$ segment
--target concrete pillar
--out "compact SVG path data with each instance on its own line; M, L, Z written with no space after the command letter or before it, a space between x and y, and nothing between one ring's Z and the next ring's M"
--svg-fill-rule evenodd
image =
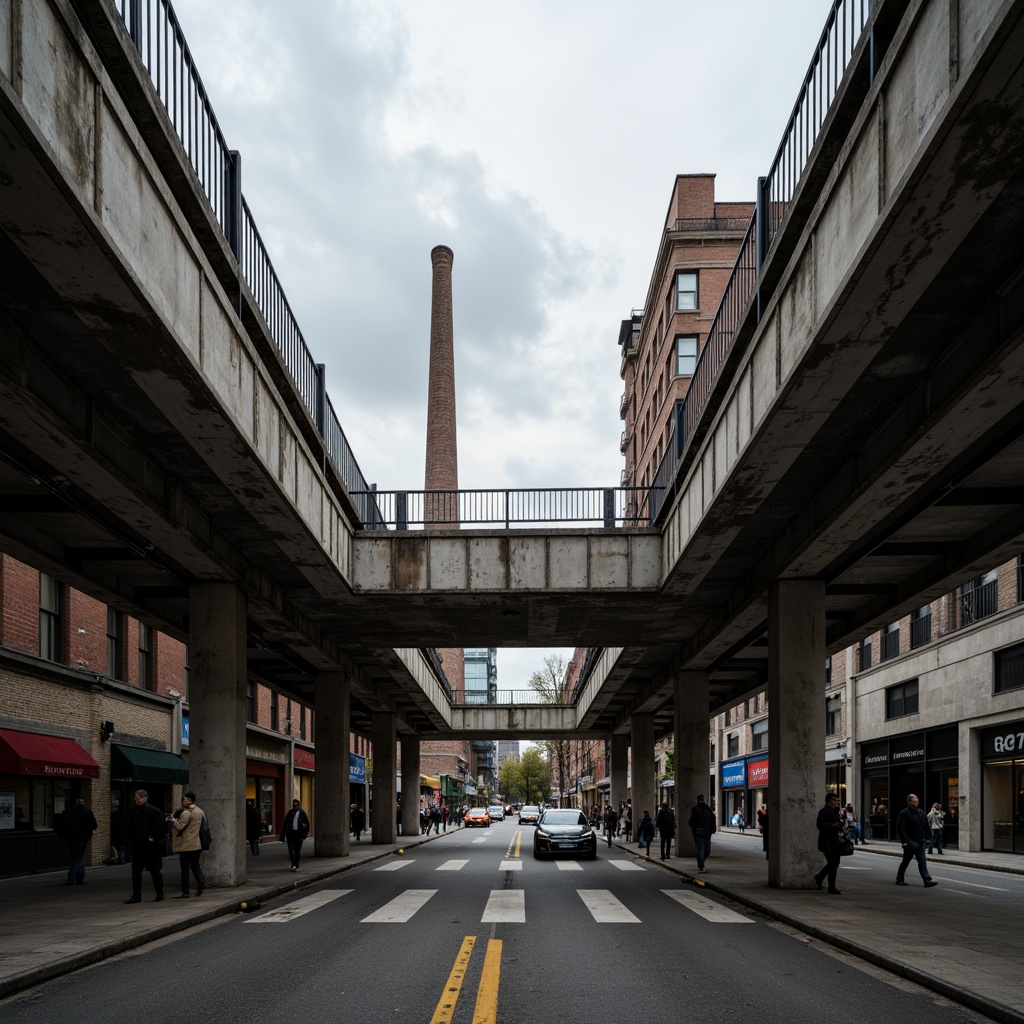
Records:
M816 580L789 580L777 582L768 593L769 679L768 683L770 774L768 801L770 830L769 883L778 888L811 888L813 876L825 861L817 849L816 816L825 798L825 732L824 699L825 621L824 582Z
M627 796L628 780L628 759L629 737L625 735L612 735L610 749L611 760L610 781L610 799L617 812L620 804L624 804Z
M634 839L638 836L639 825L644 809L649 811L652 818L656 818L657 806L657 789L654 762L655 739L654 734L654 716L650 713L638 713L631 716L632 813L633 835L629 838Z
M391 712L374 712L372 716L371 733L373 751L371 824L372 840L374 844L393 844L396 838L397 758L396 715Z
M345 856L349 855L350 813L349 750L350 746L350 679L344 672L326 672L317 674L315 682L316 720L316 824L314 840L314 856Z
M707 802L711 804L714 794L708 792L710 765L709 742L709 677L706 672L677 672L674 681L675 794L675 809L677 821L677 852L682 856L695 856L695 848L692 834L686 824L697 795L704 795Z
M245 843L246 655L247 602L241 591L229 584L194 584L190 590L189 620L190 716L189 787L196 792L198 805L208 814L215 841L201 859L210 886L235 886L245 883Z
M401 828L403 837L418 835L420 830L419 809L419 785L421 768L420 749L420 741L417 736L403 734L400 738L400 746L402 777L401 808Z

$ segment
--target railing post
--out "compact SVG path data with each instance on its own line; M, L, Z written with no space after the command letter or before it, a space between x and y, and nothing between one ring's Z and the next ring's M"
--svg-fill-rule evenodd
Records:
M130 36L138 52L142 57L142 0L129 0L128 10L130 23L128 27Z
M755 216L757 220L756 227L756 273L759 277L766 258L769 244L768 229L768 206L766 192L767 177L761 176L757 181Z
M225 232L229 246L238 263L242 264L242 221L241 162L240 151L231 150L226 168L227 179L226 186Z
M604 529L612 529L615 527L615 488L604 488Z
M504 492L505 522L505 528L507 531L510 527L510 491L506 488Z
M405 491L396 492L395 503L396 529L405 530L408 528L408 493Z
M314 385L315 389L314 402L314 413L315 425L323 439L326 419L326 368L324 363L316 363L315 367L316 373Z

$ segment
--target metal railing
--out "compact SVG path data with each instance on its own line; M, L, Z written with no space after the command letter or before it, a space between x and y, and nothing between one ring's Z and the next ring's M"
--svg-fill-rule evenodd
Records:
M306 343L240 187L240 156L229 148L169 0L120 0L119 12L242 273L245 282L301 400L325 444L327 454L347 490L368 493L369 488L325 390L325 367L316 363ZM377 520L371 499L364 499L357 509L363 522Z
M649 526L651 522L649 505L652 488L622 487L591 487L584 488L499 489L489 490L356 491L350 495L358 508L362 500L372 504L374 518L362 521L365 529L393 528L404 530L420 527L457 527L471 525L498 525L507 529L513 526L545 524L587 524L597 522L608 528L619 526Z
M912 617L910 624L910 643L911 649L915 649L931 642L931 611L926 614Z
M676 218L672 230L678 232L744 231L749 222L749 217L738 217L684 218Z
M567 700L555 702L545 699L543 695L532 689L520 690L513 689L490 691L457 689L451 692L452 704L469 707L504 706L528 706L551 707L570 706L571 702Z
M898 629L883 633L881 636L880 651L880 661L885 661L898 656L900 635Z
M438 680L449 700L452 701L453 693L449 682L444 671L440 657L435 648L422 648L422 652L427 659L435 676Z

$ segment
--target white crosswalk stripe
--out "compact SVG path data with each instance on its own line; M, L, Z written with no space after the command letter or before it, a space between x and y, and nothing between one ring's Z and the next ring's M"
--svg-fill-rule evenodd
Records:
M283 923L293 920L325 905L353 891L351 888L341 890L326 890L303 897L293 902L254 918L247 918L245 923L256 924Z
M415 859L410 859L408 860L398 860L390 861L373 869L375 871L396 871L410 864L415 863Z
M434 889L410 889L401 894L372 914L363 919L361 923L405 923L415 915L438 890Z
M504 859L501 864L500 870L509 871L521 871L523 863L521 860L507 859Z
M578 889L576 891L597 923L640 923L639 919L620 902L610 891L605 889L595 890Z
M435 871L457 871L462 869L469 861L465 859L448 860L436 868Z
M715 923L754 923L753 920L715 902L707 897L693 892L662 889L663 893L708 921Z
M525 923L526 918L525 903L525 892L521 890L492 890L480 923Z
M583 866L576 861L560 860L555 862L560 871L583 871Z
M618 869L624 871L642 871L646 870L642 865L634 861L618 860L609 860L608 862Z

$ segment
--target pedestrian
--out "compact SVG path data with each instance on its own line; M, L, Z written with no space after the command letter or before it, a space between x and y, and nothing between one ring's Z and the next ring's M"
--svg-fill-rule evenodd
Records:
M262 824L260 816L255 800L246 800L245 815L246 838L249 845L250 852L255 855L260 855Z
M448 823L450 815L450 811L447 805L444 805L441 810L443 832L447 832Z
M767 806L763 806L758 813L762 838L762 849L765 854L766 860L769 860L769 818Z
M829 894L841 894L836 885L836 877L840 859L840 838L843 828L843 821L839 808L839 798L836 793L830 792L826 794L824 806L819 810L816 821L818 850L825 855L826 864L814 877L817 888L821 891L823 882L827 876Z
M767 816L767 809L766 805L762 805L756 812L757 827L759 832L763 833L764 822Z
M661 842L661 860L670 859L672 842L676 828L676 821L674 812L666 800L658 812L656 823Z
M429 832L430 824L429 810L425 807L420 807L420 823L421 835L425 835Z
M156 893L155 901L164 901L164 888L162 874L162 859L167 827L165 816L160 809L149 803L149 796L147 790L139 789L134 793L134 807L129 811L126 829L126 837L130 846L132 870L132 896L124 903L133 904L142 902L142 872L146 869L150 873Z
M939 855L943 855L944 821L945 816L940 803L935 802L927 816L930 832L928 848L927 852L931 854L935 848Z
M98 826L94 814L85 804L84 798L77 798L61 815L60 833L70 852L70 864L65 885L83 885L85 880L84 861L86 848Z
M655 833L655 824L650 815L649 811L645 809L638 827L639 845L641 849L646 849L646 857L650 860L650 849Z
M351 808L351 821L352 831L356 841L360 841L362 831L365 831L365 813L359 804L353 804Z
M618 813L612 804L608 804L606 811L606 826L607 844L609 848L612 846L612 838L617 834L618 824Z
M736 823L740 830L741 834L745 834L746 825L745 812L741 807L737 813L737 821Z
M698 870L702 873L706 872L705 862L710 853L712 835L716 830L716 824L712 810L706 803L703 795L698 795L689 817L688 824L694 839Z
M294 799L291 808L286 814L280 840L287 843L291 864L290 870L294 872L298 870L302 844L310 829L309 820L298 799Z
M429 819L430 823L433 827L435 835L439 835L442 818L439 807L435 804L433 804L430 809L430 815ZM430 827L428 825L428 835L430 831Z
M174 812L170 823L172 839L172 852L178 853L181 872L181 893L177 898L188 898L190 894L190 874L195 877L197 887L195 896L201 896L206 886L206 878L200 863L202 851L200 832L205 815L195 802L195 793L190 791L183 795L182 806Z
M626 841L631 841L633 837L632 828L632 814L631 803L626 801L624 813L621 822L621 832Z
M903 857L897 871L896 884L902 886L909 885L905 880L905 871L911 860L916 858L919 871L925 887L932 887L939 884L930 877L926 856L926 845L930 837L930 830L927 817L919 806L919 799L916 794L908 794L907 805L899 814L897 820L897 835L903 847Z
M862 830L859 819L854 810L852 803L847 803L842 812L842 817L844 821L844 827L850 838L855 844L867 845L863 838Z

